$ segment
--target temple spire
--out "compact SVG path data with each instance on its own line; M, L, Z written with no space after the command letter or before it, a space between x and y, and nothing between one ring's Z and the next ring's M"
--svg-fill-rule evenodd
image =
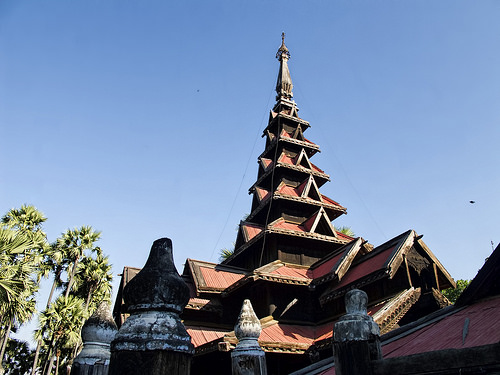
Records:
M290 53L284 42L285 37L285 33L282 33L282 43L280 47L277 52L276 57L280 62L280 68L276 88L277 95L276 99L278 100L282 98L287 99L291 99L293 96L292 90L293 86L290 74L288 67L287 62L290 58Z

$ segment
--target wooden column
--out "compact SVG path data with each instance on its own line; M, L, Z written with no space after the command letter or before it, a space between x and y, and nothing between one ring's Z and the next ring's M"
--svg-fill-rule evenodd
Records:
M244 300L237 324L235 326L235 334L239 341L235 348L231 353L232 367L232 375L267 375L267 370L266 366L265 353L260 347L258 341L262 329L260 322L255 313L249 299Z
M368 298L366 293L360 290L355 289L348 292L345 297L346 314L340 318L334 327L333 338L335 369L337 375L368 375L372 374L371 365L371 360L381 359L380 336L379 327L367 313L367 306Z
M191 358L194 353L194 349L189 336L179 316L189 299L189 289L177 272L173 262L172 243L170 239L164 238L154 242L148 259L144 267L124 288L123 297L130 316L121 327L111 345L111 352L110 375L186 375L190 373Z
M71 369L71 375L108 375L110 356L110 343L114 338L118 330L111 314L108 302L102 302L94 313L85 323L82 328L81 335L83 343L83 349L74 360Z

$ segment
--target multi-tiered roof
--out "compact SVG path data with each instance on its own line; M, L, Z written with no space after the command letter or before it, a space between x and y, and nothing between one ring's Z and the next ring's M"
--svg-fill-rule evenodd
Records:
M311 158L319 151L319 146L304 137L305 131L310 127L309 123L298 116L299 109L293 99L293 86L288 64L290 53L285 44L283 34L281 46L276 55L280 63L280 67L276 87L276 103L271 111L268 124L263 135L266 139L265 149L259 157L259 166L257 180L249 190L253 197L251 213L245 220L240 223L234 254L222 263L250 269L254 269L275 260L280 260L302 265L310 265L332 251L353 239L336 231L332 224L333 220L346 212L345 208L319 191L320 187L330 180L329 175L311 162Z
M197 260L187 259L182 276L190 289L191 297L182 315L184 323L196 349L192 367L192 374L218 373L231 374L230 353L237 341L233 329L244 299L250 299L263 328L258 342L267 354L268 374L287 374L325 356L331 356L331 339L334 322L345 312L343 298L348 289L361 288L369 295L369 313L380 326L383 333L446 305L447 301L439 291L455 284L452 278L415 231L409 230L375 248L360 237L354 238L338 232L332 224L332 220L347 212L344 207L321 193L320 188L330 179L326 173L310 161L319 150L319 146L305 138L304 133L311 125L298 116L298 108L293 99L293 86L288 66L290 55L283 38L277 56L280 66L276 89L277 97L263 135L266 139L265 149L260 156L257 179L249 191L253 195L251 213L239 226L234 253L220 264ZM114 310L118 326L126 317L120 291L139 270L125 267Z

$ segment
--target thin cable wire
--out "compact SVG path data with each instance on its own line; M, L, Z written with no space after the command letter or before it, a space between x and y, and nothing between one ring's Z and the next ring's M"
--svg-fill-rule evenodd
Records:
M274 189L274 177L276 168L277 160L277 155L279 147L279 141L281 134L281 125L280 118L278 115L278 122L275 151L273 159L273 163L271 177L271 185L269 193L270 194L269 201L269 205L266 217L264 228L263 238L261 252L259 262L259 267L262 266L263 253L265 248L267 228L268 223L272 205L273 201Z
M254 140L252 148L245 167L244 172L241 179L229 211L222 229L215 244L209 259L212 260L215 252L223 235L228 223L240 192L249 167L250 161L252 159L255 148L258 140L263 130L262 129L266 114L267 114L267 108L269 108L269 103L271 99L274 88L272 88L269 95L266 106L266 110L263 113L258 132Z
M365 210L377 229L387 241L388 237L385 234L375 218L372 214L368 206L362 198L358 191L349 177L347 171L340 160L336 155L335 150L331 145L328 140L329 139L318 122L318 128L322 134L322 142L326 143L329 146L330 150L341 169L347 181L357 197L362 204ZM315 119L314 110L313 112L311 105L310 107L305 99L304 101L305 96L301 93L300 85L295 84L294 86L300 94L302 96L301 101L303 101L309 109L312 118Z

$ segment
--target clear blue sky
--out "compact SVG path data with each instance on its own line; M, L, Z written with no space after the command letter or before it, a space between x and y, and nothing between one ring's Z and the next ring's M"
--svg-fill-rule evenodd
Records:
M166 236L173 239L175 260L180 273L186 257L217 262L219 248L230 246L236 235L235 226L250 209L251 199L247 192L257 176L257 157L265 146L261 134L273 103L278 64L274 57L284 30L292 57L289 63L301 116L312 124L305 136L321 146L322 152L311 160L331 175L332 180L321 191L346 206L349 214L333 223L347 226L376 246L409 229L415 229L455 278L472 278L500 239L499 227L500 53L500 1L358 1L173 1L105 0L44 1L4 0L0 1L0 214L24 203L36 205L48 218L45 228L52 242L66 229L87 224L102 231L101 247L109 256L116 276L124 266L143 266L153 240Z

